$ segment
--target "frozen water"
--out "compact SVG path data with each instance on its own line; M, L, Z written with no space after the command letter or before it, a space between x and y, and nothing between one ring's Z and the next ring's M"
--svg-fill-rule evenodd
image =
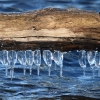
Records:
M18 59L18 60L20 63L24 68L24 69L23 71L25 76L26 72L26 51L18 51L17 55Z
M2 64L3 65L6 67L5 70L6 77L8 74L8 67L7 69L8 65L8 59L7 61L8 51L7 50L3 50L1 51L0 52L0 61Z
M79 63L81 67L82 67L84 71L83 70L84 77L85 75L86 63L86 51L84 50L80 50L79 53Z
M6 67L10 66L11 67L10 72L12 78L13 76L14 70L14 66L17 62L17 58L19 62L24 68L23 67L24 76L26 73L26 65L30 66L30 75L32 74L32 70L33 62L37 67L37 75L39 75L40 71L40 66L42 66L41 50L40 52L40 50L36 50L32 51L33 50L27 50L17 51L17 52L13 50L7 51L8 50L4 50L0 51L0 61L2 64L3 65L7 68L5 70L6 74L6 77L8 72L7 70L8 68ZM93 78L94 76L94 68L98 67L96 68L98 68L98 73L99 75L99 70L100 62L99 64L100 57L100 53L97 51L88 51L86 52L85 50L81 50L76 53L80 55L74 59L78 58L79 63L81 67L82 67L84 71L84 75L85 75L85 71L87 62L87 60L89 64L93 71ZM52 60L54 63L53 65L55 66L55 68L53 67L53 70L54 68L56 72L57 70L56 71L57 67L56 69L57 66L60 66L60 76L62 76L63 70L62 71L63 63L63 58L64 54L66 54L70 56L71 53L72 55L72 52L63 52L55 50L54 50L53 54L50 50L43 50L43 59L45 63L48 67L49 75L50 77L50 68L52 65Z
M87 56L88 64L89 62L91 69L92 67L93 75L93 79L94 77L94 73L95 63L96 51L89 51L87 52Z
M29 64L30 68L30 76L32 74L32 70L33 60L33 51L31 50L26 50L26 62L28 66Z
M98 77L100 77L100 52L96 52L95 63L95 65L98 69Z
M17 52L13 50L9 50L11 51L8 51L8 57L7 55L8 62L11 67L10 70L11 80L12 80L14 72L14 66L17 61Z
M36 50L34 51L33 52L33 57L34 63L37 67L37 74L39 77L40 71L41 59L41 51L40 50Z
M60 66L61 70L60 68L60 75L62 78L62 73L63 61L63 52L62 52L55 50L54 49L53 58L54 62L59 66Z
M48 77L47 73L46 73L45 69L41 69L41 73L40 77L38 77L35 75L32 77L28 76L29 74L27 68L26 69L26 74L23 78L23 68L16 64L14 67L15 68L14 77L12 84L8 77L5 78L5 74L4 69L5 67L0 64L0 99L5 100L35 100L43 98L60 100L66 100L66 96L64 95L69 95L74 99L76 99L76 97L72 97L72 95L77 96L80 98L80 96L84 96L83 97L82 99L93 100L97 98L100 99L100 78L98 78L97 73L95 73L95 78L93 79L92 80L91 75L92 77L89 65L87 62L86 73L87 75L84 77L82 74L82 69L79 65L77 61L78 61L78 58L73 56L73 57L69 55L65 55L64 57L64 61L63 74L64 77L60 78L58 77L59 71L58 73L59 67L56 67L57 70L53 70L53 65L51 68L52 72L51 77ZM5 13L12 12L10 13L17 12L29 11L38 9L42 9L50 7L62 8L66 9L72 7L74 7L78 9L87 10L91 10L100 12L100 0L0 0L0 12ZM79 54L73 51L70 53L73 54L76 56ZM40 65L43 66L45 66L42 61ZM34 74L37 72L35 71L37 70L33 69ZM0 55L0 62L2 62L1 59L1 52ZM88 98L88 99L84 97L90 97L93 99ZM0 46L3 47L3 45Z
M53 56L52 58L52 52L49 50L43 50L43 58L45 62L49 69L48 71L49 71L48 75L50 76L51 71L50 68L52 64L52 60Z
M87 62L88 56L86 56L86 51L84 50L77 52L75 54L72 52L67 52L66 56L64 53L56 50L53 53L53 58L52 56L52 52L49 50L41 52L40 50L33 50L35 51L29 50L23 51L18 51L16 54L16 51L9 51L3 50L4 51L0 51L0 60L2 63L3 65L3 57L6 58L7 55L6 54L8 51L8 57L9 59L4 59L4 62L8 62L13 65L15 70L12 74L13 74L14 72L14 77L11 75L11 80L13 77L13 81L11 83L9 80L9 76L5 78L4 78L2 69L2 65L0 69L1 73L1 78L0 76L2 82L0 82L0 86L1 86L5 89L2 91L10 91L12 92L8 94L6 95L11 96L12 93L16 96L18 95L22 96L23 95L27 97L33 97L32 93L33 94L37 97L38 96L40 99L40 94L44 94L41 96L56 96L65 94L70 95L72 94L77 95L83 95L87 96L87 95L92 97L95 95L97 95L97 97L100 97L99 95L98 95L100 91L99 90L98 91L100 83L99 85L100 78L97 76L97 73L95 73L95 78L93 79L91 74L90 67L88 67L88 63ZM36 71L35 67L31 70L35 73L32 74L32 77L30 77L28 72L27 70L29 69L27 66L26 70L26 74L23 76L21 73L23 69L22 67L18 67L21 65L14 65L17 63L17 58L19 62L22 65L26 65L26 61L28 60L31 65L33 66L33 61L35 65L41 67L41 74L39 77L36 75ZM58 67L56 67L57 70L53 67L54 63L51 63L52 61L56 63L57 66L60 66L60 64L63 64L63 73L63 77L59 77L59 70L62 70ZM52 66L49 68L51 68L52 74L50 74L50 77L48 77L47 72L44 66L45 66L44 63L45 61L45 64ZM95 64L95 65L99 64L99 57L98 53L100 52L97 52L94 60ZM78 63L82 64L82 67L85 68L86 68L86 76L83 76L82 73L82 69L79 65ZM26 51L28 52L27 58L26 60L25 57ZM43 58L42 60L41 54L44 55L44 59ZM63 63L59 60L65 61ZM62 58L60 58L64 56L65 56L64 59ZM12 57L16 58L15 59L15 61L14 60ZM91 61L92 58L88 60ZM81 60L78 62L79 58ZM91 56L91 53L88 55ZM87 64L87 67L84 65ZM9 92L5 92L3 93L7 93ZM10 60L10 61L7 60L11 59ZM16 55L17 53L17 57ZM33 55L33 59L32 57ZM96 57L97 55L97 59ZM44 60L44 62L42 61ZM13 60L14 62L12 62ZM9 66L8 64L7 66ZM3 77L3 81L2 79ZM9 53L10 52L10 55ZM59 58L56 58L57 57ZM92 63L93 65L93 62ZM39 73L38 74L39 76ZM12 88L9 88L10 87ZM37 93L37 96L36 95Z
M8 51L7 50L4 50L2 51L3 55L3 61L2 64L6 67L5 70L6 68L5 72L7 77L8 73L8 59L7 61Z

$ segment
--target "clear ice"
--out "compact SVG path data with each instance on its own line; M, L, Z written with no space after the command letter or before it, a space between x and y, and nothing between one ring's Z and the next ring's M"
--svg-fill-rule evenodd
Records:
M51 66L56 72L59 65L60 69L60 77L64 76L63 75L63 60L64 54L68 53L72 53L70 52L63 52L56 50L54 50L54 52L49 51L51 50L43 50L43 52L40 52L42 51L38 49L36 50L22 50L18 51L12 50L1 50L0 53L0 61L3 66L5 66L5 75L8 76L8 66L10 66L10 71L11 79L12 81L14 74L13 76L14 72L14 67L17 62L21 63L20 64L23 68L23 74L26 75L26 66L29 66L29 75L32 75L32 68L33 64L35 64L37 68L37 74L39 77L40 73L40 67L42 63L42 56L44 61L44 62L48 69L48 74L50 77L51 73ZM84 70L83 73L85 77L85 71L87 63L88 62L92 70L93 74L93 79L95 75L94 74L95 67L99 68L98 69L98 77L100 77L100 52L98 51L91 50L93 51L78 50L77 54L78 52L79 56L78 54L78 60L79 64L83 69ZM53 66L52 62L54 62L55 65ZM69 56L68 54L67 56Z
M33 51L33 60L34 64L37 66L37 75L39 76L40 75L40 71L41 59L41 51L40 50L37 50Z

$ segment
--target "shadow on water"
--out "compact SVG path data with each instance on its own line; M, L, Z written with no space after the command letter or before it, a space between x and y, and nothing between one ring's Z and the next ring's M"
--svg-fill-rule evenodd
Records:
M93 99L97 100L99 99L92 98L81 96L74 96L72 95L68 96L70 95L66 96L67 95L55 98L42 98L38 100L95 100Z

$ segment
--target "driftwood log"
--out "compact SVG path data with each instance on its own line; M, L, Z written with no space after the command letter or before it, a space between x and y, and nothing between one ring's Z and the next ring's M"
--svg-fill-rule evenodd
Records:
M99 13L93 12L91 12L73 9L65 9L67 10L62 9L48 8L49 9L44 9L36 11L29 12L16 14L0 14L0 48L1 50L5 49L9 50L13 49L18 50L33 49L31 50L38 49L42 49L40 50L47 49L53 50L55 49L63 51L74 50L79 49L94 50L98 48L99 51L100 49L100 17Z

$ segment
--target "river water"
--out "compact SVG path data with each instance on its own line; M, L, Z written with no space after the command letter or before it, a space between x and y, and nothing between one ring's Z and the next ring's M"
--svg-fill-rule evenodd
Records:
M86 10L90 10L99 12L100 10L100 1L98 0L0 0L0 12L20 12L34 10L46 8L50 7L63 8L76 8Z
M88 63L87 64L86 73L86 77L83 76L83 69L79 66L78 59L78 54L76 51L72 51L72 52L64 55L63 78L62 76L62 79L59 75L59 73L60 69L58 65L56 70L55 71L54 64L52 65L51 70L51 75L49 78L48 73L48 69L46 65L42 62L40 73L40 76L37 76L37 72L36 67L37 66L33 65L33 69L31 77L29 74L29 66L27 66L26 73L25 77L23 74L23 70L22 66L18 63L14 66L14 77L12 81L11 82L9 72L7 78L5 75L5 65L4 67L1 63L0 66L0 100L38 100L36 99L45 100L67 100L68 98L72 98L73 100L76 98L79 100L83 99L84 97L84 100L88 97L88 99L87 100L90 98L94 98L96 99L100 98L100 76L99 78L97 74L97 70L95 67L95 73L94 80L92 76L92 71ZM98 0L0 0L0 12L3 13L16 13L28 11L41 9L51 7L62 8L66 9L67 8L76 8L86 10L90 10L98 12L100 11L100 1ZM10 71L10 67L9 65L9 69Z

